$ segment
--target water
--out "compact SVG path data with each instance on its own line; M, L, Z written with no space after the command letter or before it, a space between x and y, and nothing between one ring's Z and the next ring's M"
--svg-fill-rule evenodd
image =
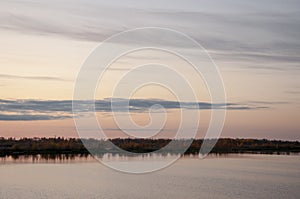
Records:
M134 175L117 172L100 164L89 156L74 156L48 157L34 156L12 157L0 158L0 198L104 198L134 198L207 198L299 198L300 194L300 156L290 155L247 155L234 155L218 156L212 155L204 160L200 160L192 156L187 156L181 159L169 167L154 173ZM123 161L135 161L131 160L123 159Z

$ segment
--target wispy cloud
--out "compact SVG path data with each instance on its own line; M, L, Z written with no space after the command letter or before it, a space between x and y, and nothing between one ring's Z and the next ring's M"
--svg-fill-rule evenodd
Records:
M51 81L70 81L70 80L62 78L57 77L45 76L28 76L14 75L4 74L0 74L0 78L9 79L19 79L34 80Z
M264 105L274 105L285 104L289 104L289 102L285 101L248 101L248 104Z
M17 114L13 115L7 114L0 114L0 121L31 121L48 120L59 120L64 119L71 118L71 116L67 116L61 115L62 116L56 115L58 116L50 115L37 115L23 114L19 115Z
M214 104L206 102L181 102L156 99L133 99L129 100L129 104L127 104L128 100L120 98L97 100L95 102L87 100L75 101L76 105L76 111L83 114L93 112L95 107L96 112L108 113L112 112L111 104L115 107L114 111L121 113L127 111L139 113L146 112L150 108L156 105L160 105L160 107L156 106L157 109L163 108L167 110L183 109L192 110L226 109L229 110L253 110L271 108L269 105L273 105L277 103L260 102L238 103ZM0 111L5 114L0 114L0 120L24 121L35 120L54 120L71 118L73 113L72 110L72 100L25 100L19 99L15 100L7 99L0 99Z
M266 62L263 69L274 70L286 69L286 65L293 65L289 70L299 70L300 51L299 47L300 17L299 11L300 5L299 1L292 1L288 3L278 0L273 0L272 5L267 1L262 2L257 0L238 2L231 0L210 2L206 1L193 1L189 3L173 0L161 2L157 5L144 1L134 4L129 0L125 0L117 4L103 0L92 2L87 2L83 0L71 1L64 6L57 0L38 2L32 1L25 2L5 1L0 2L0 29L30 34L35 34L47 36L57 36L79 40L95 41L99 42L120 31L138 27L151 26L172 28L183 32L191 36L209 50L216 53L214 57L218 59L238 63L242 62L251 63ZM184 43L177 41L178 47L184 47ZM280 61L280 66L273 66Z
M290 90L288 91L285 92L285 93L294 95L299 96L300 92L298 89L298 91L294 91Z

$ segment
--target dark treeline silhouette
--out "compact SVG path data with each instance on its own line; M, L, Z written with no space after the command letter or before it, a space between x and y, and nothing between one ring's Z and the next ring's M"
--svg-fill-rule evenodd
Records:
M106 141L107 140L86 139L68 138L68 139L59 137L57 138L24 138L20 139L10 138L0 138L0 156L13 155L24 155L47 154L88 154L89 152L82 143L88 143L89 149L99 154L110 153L117 153L121 152L117 150L109 143L112 143L120 148L130 152L139 153L153 152L167 146L166 151L170 153L178 153L180 149L187 148L185 154L198 154L203 141L202 139L190 140L183 139L181 140L159 139L123 139L119 138ZM300 142L296 141L284 141L260 139L240 139L222 138L217 141L211 152L214 153L294 153L300 153ZM215 140L207 140L209 144L214 144ZM167 145L172 141L173 145Z

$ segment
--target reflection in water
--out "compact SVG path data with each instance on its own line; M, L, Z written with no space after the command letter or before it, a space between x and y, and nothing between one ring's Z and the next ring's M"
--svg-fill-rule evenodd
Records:
M12 155L1 157L0 158L0 164L11 163L68 163L83 162L87 162L94 161L94 158L88 154L40 154L36 155Z
M39 154L37 155L10 155L2 157L0 157L0 164L11 163L76 163L95 162L97 161L92 155L88 154ZM135 156L126 156L118 154L112 153L105 153L107 154L102 154L97 156L96 158L99 159L114 161L123 161L146 160L158 160L167 158L171 158L180 155L170 154L142 154ZM191 156L189 155L189 157L193 157Z
M0 164L15 163L78 163L95 162L99 159L107 161L133 161L142 160L149 161L156 160L156 161L168 158L173 158L180 154L161 153L163 154L149 153L141 154L137 156L128 156L112 153L105 153L107 154L98 155L95 159L92 155L88 154L48 154L26 155L9 155L0 157ZM253 158L263 156L262 154L252 153L211 153L205 158ZM192 154L188 154L181 157L183 159L187 159L185 158L191 159L198 158L198 155ZM299 156L299 153L275 153L271 154L263 154L266 155L294 155Z

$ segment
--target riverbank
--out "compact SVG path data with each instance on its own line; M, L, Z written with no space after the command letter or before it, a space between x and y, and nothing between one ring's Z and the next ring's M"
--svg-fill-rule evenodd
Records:
M155 151L168 146L164 152L165 153L179 153L180 150L185 149L185 154L198 154L203 143L203 139L191 140L183 139L179 140L161 139L121 139L103 140L89 139L63 138L57 137L59 138L24 138L20 139L8 138L0 138L0 156L13 155L25 155L48 154L87 154L91 151L100 155L108 153L116 154L114 153L120 153L119 147L125 151L136 153L147 153ZM241 139L223 138L218 140L210 139L212 140L205 140L207 145L216 143L210 153L263 153L267 154L278 153L300 153L300 141L287 141L258 139ZM167 145L172 142L172 145Z

